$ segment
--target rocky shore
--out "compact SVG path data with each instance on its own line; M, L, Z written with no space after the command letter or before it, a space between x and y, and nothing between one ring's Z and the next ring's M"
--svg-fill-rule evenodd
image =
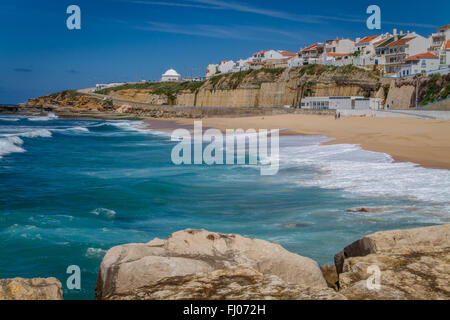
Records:
M104 257L99 270L95 294L97 300L213 300L217 299L240 300L280 299L293 300L446 300L450 299L450 224L416 229L385 231L369 235L351 244L335 255L335 265L319 265L309 258L292 253L275 243L236 235L215 233L204 230L186 230L174 233L167 240L155 239L145 244L127 244L111 248ZM43 279L12 279L0 280L0 299L62 299L61 284L55 278Z

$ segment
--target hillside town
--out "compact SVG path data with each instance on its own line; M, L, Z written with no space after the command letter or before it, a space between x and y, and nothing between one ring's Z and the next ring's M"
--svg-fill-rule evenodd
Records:
M339 38L316 43L301 49L297 54L283 50L265 50L255 53L251 57L236 61L226 60L216 64L208 64L206 77L209 78L217 75L264 68L289 68L312 64L316 64L336 66L354 65L369 69L377 68L383 76L402 77L419 74L448 73L450 61L450 23L448 25L438 28L436 32L426 37L409 30L405 32L394 29L392 33L387 33L371 36L365 36L354 40L346 38Z

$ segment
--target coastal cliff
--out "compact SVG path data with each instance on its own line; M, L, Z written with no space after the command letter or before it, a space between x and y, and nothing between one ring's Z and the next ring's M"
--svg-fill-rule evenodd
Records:
M281 109L285 106L299 107L303 98L317 96L361 96L378 98L391 109L407 109L415 107L416 91L419 105L424 105L447 98L450 93L450 75L417 76L413 78L397 79L380 79L376 71L371 71L350 65L341 67L318 65L306 65L305 67L251 70L215 76L204 82L148 83L128 84L99 91L94 94L70 90L32 99L19 106L18 112L33 114L52 111L58 114L75 115L83 113L102 113L104 118L108 115L116 116L119 114L131 116L144 116L160 118L179 117L194 118L223 115L238 115L247 114L248 110L244 112L230 110L226 112L202 111L185 109L182 111L173 109L173 106L196 108L241 108L254 109L253 115L267 114L267 111L257 112L258 108ZM450 110L449 101L426 107L431 110Z

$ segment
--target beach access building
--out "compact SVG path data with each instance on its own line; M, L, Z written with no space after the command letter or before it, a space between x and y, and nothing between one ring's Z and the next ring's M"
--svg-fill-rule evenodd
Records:
M331 109L332 110L377 110L381 108L381 100L377 98L368 98L357 96L330 96L328 97L311 97L303 98L301 102L301 108L304 109L327 110Z

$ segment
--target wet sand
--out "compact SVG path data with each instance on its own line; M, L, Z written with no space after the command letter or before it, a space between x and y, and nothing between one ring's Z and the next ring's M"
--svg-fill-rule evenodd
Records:
M336 139L325 144L359 144L364 150L387 153L397 160L411 162L427 167L450 169L450 120L433 120L398 118L352 117L344 117L335 121L334 116L326 116L291 114L282 115L233 118L213 118L203 119L203 126L216 128L221 130L232 129L285 129L282 134L317 134L334 138ZM191 129L194 119L171 119L169 120L148 120L149 124L152 129L164 131L171 131L182 126Z

